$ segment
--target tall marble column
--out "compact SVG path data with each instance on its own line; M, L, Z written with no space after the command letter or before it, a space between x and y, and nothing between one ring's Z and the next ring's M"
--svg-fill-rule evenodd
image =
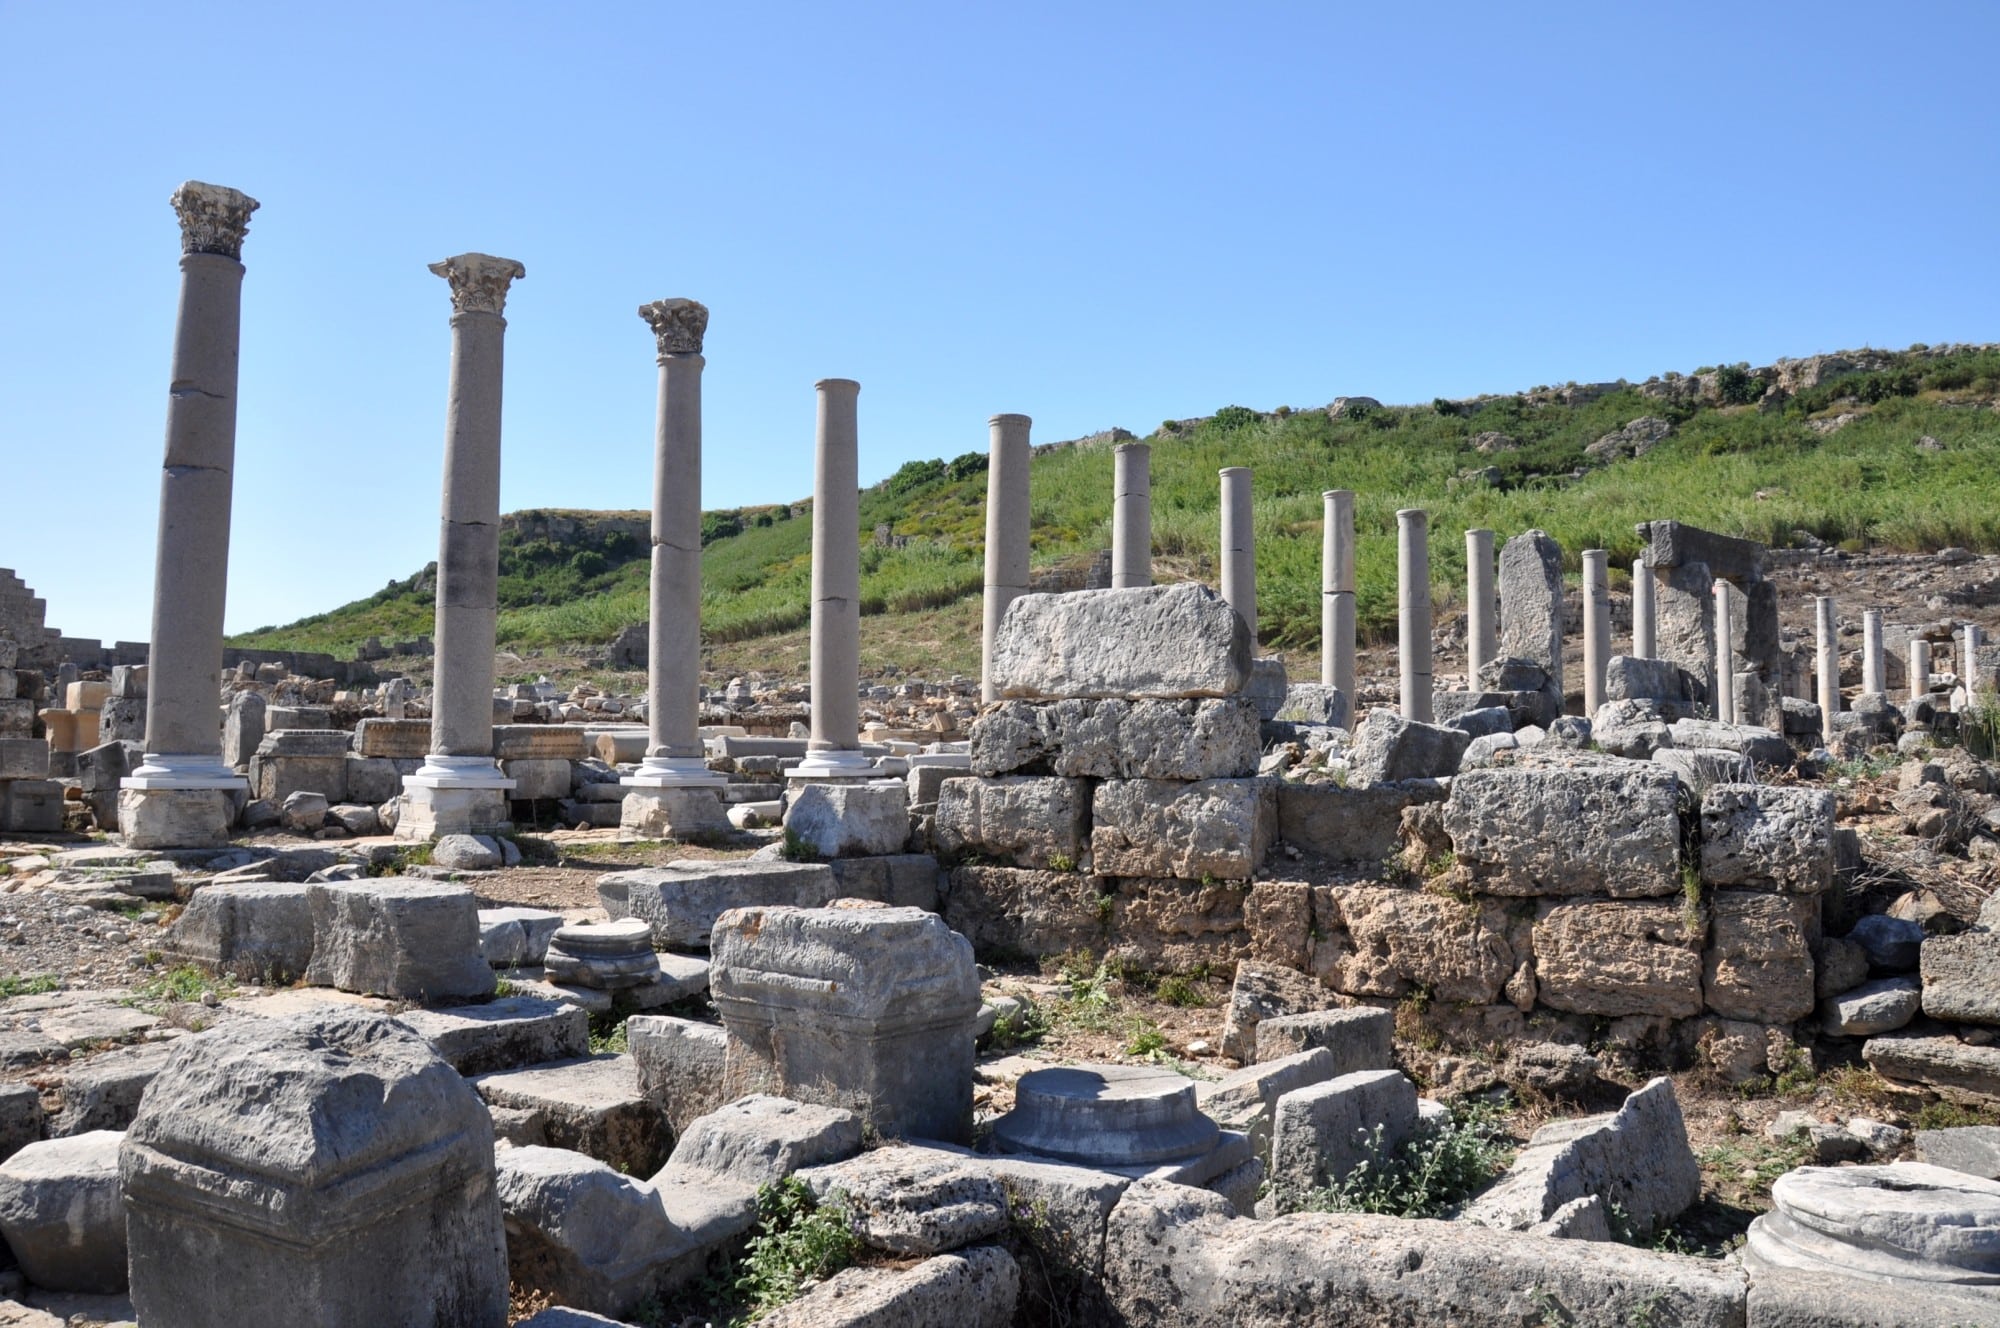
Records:
M1481 690L1478 680L1481 669L1498 658L1497 587L1495 568L1495 535L1490 529L1466 530L1468 690L1476 692Z
M709 312L705 306L690 299L666 299L640 306L638 313L654 332L659 370L654 454L655 466L651 535L647 716L650 740L641 768L619 781L632 790L625 797L620 828L642 838L681 838L691 833L721 829L726 823L717 789L728 781L708 769L699 731L701 571L702 353Z
M1883 615L1880 609L1868 609L1863 613L1863 694L1886 695L1885 660L1883 642Z
M223 759L218 683L221 665L235 442L242 278L241 247L257 201L234 189L189 180L170 197L182 230L181 287L171 370L157 546L144 761L120 783L119 829L129 848L207 847L224 844L244 782Z
M1031 531L1030 469L1031 465L1030 417L1019 414L1000 414L989 418L989 456L982 645L982 699L989 702L1000 699L992 677L992 655L1007 606L1029 590Z
M1652 659L1657 657L1657 625L1654 572L1645 565L1643 558L1634 561L1632 572L1632 602L1633 618L1632 653L1635 658Z
M1151 586L1150 449L1149 444L1133 442L1118 445L1114 450L1114 490L1112 566L1112 588Z
M1839 682L1838 640L1835 602L1831 596L1816 596L1814 600L1817 650L1817 698L1821 711L1823 740L1830 745L1835 733L1834 721L1840 710L1841 698Z
M1356 612L1355 594L1354 493L1346 490L1323 491L1322 603L1321 682L1339 689L1347 700L1350 717L1356 707L1355 680Z
M1734 724L1739 722L1735 690L1736 664L1734 648L1735 588L1726 580L1716 579L1712 587L1716 654L1715 669L1715 718L1724 723Z
M405 777L398 838L421 839L498 829L508 825L507 791L513 787L493 757L493 691L496 636L505 302L511 282L526 275L519 261L467 252L430 265L431 272L448 281L452 303L452 353L447 406L435 626L435 676L430 753L418 771Z
M1428 723L1433 721L1432 613L1427 539L1428 515L1422 509L1406 509L1397 511L1400 705L1404 718Z
M1909 684L1909 700L1914 703L1929 695L1932 666L1931 645L1927 640L1913 639L1909 644L1908 680Z
M1221 586L1223 598L1233 607L1249 629L1253 655L1257 652L1257 630L1256 583L1253 517L1252 471L1244 467L1227 467L1219 471L1221 486Z
M1584 654L1584 714L1594 718L1604 701L1608 663L1611 653L1611 634L1608 577L1608 550L1595 549L1582 552L1582 595Z
M866 778L873 762L859 750L859 642L858 383L844 378L818 381L811 590L810 655L811 723L807 757L788 773L793 780Z

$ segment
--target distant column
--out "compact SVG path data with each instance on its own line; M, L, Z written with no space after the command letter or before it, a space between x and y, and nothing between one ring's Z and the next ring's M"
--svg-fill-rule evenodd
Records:
M1000 699L992 677L992 655L1005 609L1029 588L1031 519L1030 478L1030 416L1003 413L989 419L990 454L988 482L982 658L982 696L987 703ZM1118 561L1114 548L1114 569Z
M429 755L418 771L404 778L405 809L396 829L399 838L417 839L494 829L507 823L505 792L513 787L492 756L493 692L496 637L505 303L511 282L526 275L519 261L467 252L430 265L431 272L448 281L453 312L435 620L435 682Z
M811 721L807 757L788 774L795 779L866 777L873 763L859 751L859 542L857 381L825 378L816 384L818 399L812 557L810 651Z
M1634 658L1657 659L1655 585L1652 570L1640 559L1634 561L1632 573L1632 599L1633 621L1632 651Z
M1929 694L1932 666L1930 642L1914 638L1909 644L1909 700L1913 702L1923 699Z
M1608 551L1600 549L1582 551L1583 632L1584 640L1584 708L1586 716L1594 717L1605 698L1606 676L1611 650L1610 612L1608 584Z
M1421 509L1398 510L1398 568L1399 656L1401 712L1405 718L1427 723L1433 720L1432 617L1427 539L1428 515Z
M1257 626L1255 559L1253 517L1252 470L1243 466L1220 469L1221 493L1221 579L1223 596L1248 626L1254 655L1257 648Z
M1863 678L1862 689L1864 694L1879 695L1886 693L1885 660L1883 642L1883 615L1880 609L1869 609L1863 613Z
M1733 725L1738 722L1735 688L1736 671L1734 649L1734 587L1727 580L1717 579L1712 588L1716 645L1715 679L1715 719Z
M225 843L233 809L230 794L247 786L223 759L217 682L222 658L236 422L243 241L257 201L232 188L188 181L170 197L182 231L181 286L171 372L157 544L144 761L121 783L120 828L130 847L206 847Z
M1356 616L1355 595L1354 494L1346 490L1330 490L1322 493L1324 507L1322 562L1322 655L1321 682L1339 689L1347 701L1350 717L1356 711L1355 676Z
M1480 691L1478 680L1481 669L1498 658L1497 587L1495 572L1495 535L1490 529L1466 530L1468 691Z
M1983 643L1983 630L1978 624L1967 622L1962 629L1961 636L1963 656L1956 671L1962 684L1970 689L1975 671L1975 655Z
M1818 596L1814 599L1817 645L1817 678L1818 702L1821 710L1823 740L1830 745L1835 732L1834 721L1840 709L1840 701L1837 624L1833 597Z
M1114 487L1112 581L1113 589L1151 586L1150 469L1150 446L1144 443L1132 442L1118 445L1114 451Z

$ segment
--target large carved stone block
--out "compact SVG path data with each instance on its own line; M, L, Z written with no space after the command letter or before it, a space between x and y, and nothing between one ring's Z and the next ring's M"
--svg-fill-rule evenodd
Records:
M1613 1016L1636 1015L1682 1018L1698 1015L1703 1007L1701 939L1704 928L1691 926L1680 903L1610 902L1575 902L1548 905L1532 931L1541 1003L1577 1014Z
M1250 679L1253 649L1248 629L1227 602L1206 587L1188 582L1165 586L1020 596L1008 607L992 651L991 677L1001 696L1054 699L1077 697L1228 697L1243 691Z
M1089 855L1090 787L1082 780L1032 776L983 777L949 779L941 786L932 834L936 850L949 857L975 854L999 863L1026 868L1075 870Z
M1277 796L1272 782L1254 779L1214 780L1187 783L1147 780L1106 781L1098 786L1093 799L1091 842L1093 869L1102 876L1246 880L1259 868L1276 834Z
M1681 891L1678 780L1673 771L1648 763L1618 761L1558 767L1471 770L1455 780L1445 808L1444 823L1465 882L1479 892L1507 895L1606 895L1616 898L1663 896Z

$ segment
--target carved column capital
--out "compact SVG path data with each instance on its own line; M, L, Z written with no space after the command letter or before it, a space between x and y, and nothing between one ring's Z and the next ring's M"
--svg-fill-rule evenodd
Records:
M655 332L659 357L663 358L671 354L698 354L702 352L709 311L705 305L690 299L673 298L656 301L640 306L638 313Z
M449 281L454 313L478 313L503 314L510 281L525 277L525 268L519 261L478 253L464 253L429 265L429 271Z
M250 214L260 206L258 201L235 189L196 181L186 181L174 192L169 201L177 212L182 232L183 253L215 254L239 261Z

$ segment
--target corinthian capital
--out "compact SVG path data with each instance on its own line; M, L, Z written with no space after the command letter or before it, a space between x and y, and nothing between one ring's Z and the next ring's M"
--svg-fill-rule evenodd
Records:
M250 214L260 206L258 201L235 189L187 180L174 192L169 201L177 212L182 232L183 253L215 254L239 261Z
M670 354L701 353L709 314L707 307L691 299L673 298L653 302L640 306L638 313L652 328L656 336L659 356L664 357Z
M517 261L479 253L465 253L429 265L429 270L449 282L454 312L502 314L511 280L525 277L525 267Z

